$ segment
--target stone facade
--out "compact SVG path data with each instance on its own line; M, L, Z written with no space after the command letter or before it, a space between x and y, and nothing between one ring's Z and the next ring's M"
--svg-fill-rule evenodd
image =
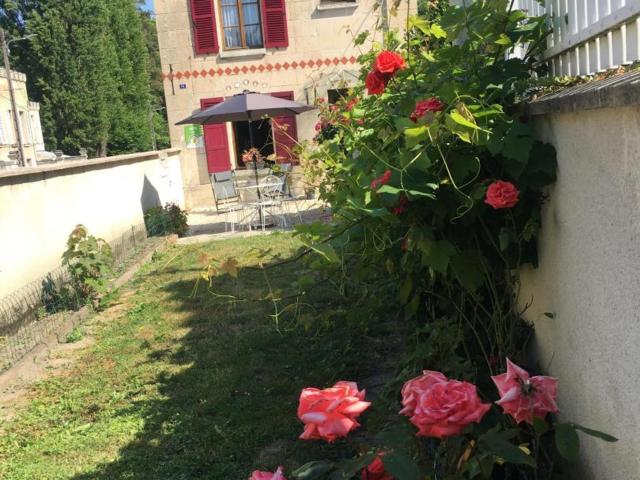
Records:
M212 201L209 180L211 161L207 162L207 151L202 140L198 143L191 142L191 148L186 148L190 135L188 127L174 126L176 122L199 110L203 99L221 98L248 90L269 93L291 94L294 100L311 104L319 97L327 98L329 90L347 87L354 82L359 73L358 56L369 49L372 41L381 41L380 20L380 9L375 7L375 0L365 0L340 2L323 0L284 0L288 46L273 48L226 48L224 35L222 7L217 3L224 1L226 6L229 0L212 0L219 48L217 53L199 54L194 37L195 19L192 6L208 8L208 0L156 0L155 5L165 91L172 146L186 149L183 158L183 176L185 183L185 200L188 208L210 205ZM316 112L309 112L294 119L298 141L312 138L317 117ZM239 136L232 124L228 123L226 129L230 168L238 168L236 140ZM404 1L389 19L390 29L401 29L406 23L409 5ZM366 30L372 33L367 43L359 48L354 45L353 38ZM274 0L261 0L260 6L262 14ZM266 27L263 22L263 35Z
M27 93L26 75L12 70L12 77L17 106L20 113L20 121L25 153L25 158L28 164L38 157L38 152L44 151L44 146L39 111L40 107L38 103L29 101ZM18 149L9 92L7 73L5 69L0 68L0 159L1 165L9 161L10 153Z

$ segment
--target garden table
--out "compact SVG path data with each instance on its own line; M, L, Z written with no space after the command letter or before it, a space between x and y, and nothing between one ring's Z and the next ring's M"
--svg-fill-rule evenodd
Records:
M277 223L276 217L280 217L285 228L287 223L282 207L282 200L273 193L281 191L283 184L283 180L272 176L259 181L259 183L236 187L241 197L242 203L252 210L251 214L250 225L260 226L264 232L266 227L270 227ZM255 200L248 201L246 197L248 192L255 191ZM272 223L267 223L267 215L275 221ZM280 209L279 214L274 210ZM256 216L258 220L256 223Z

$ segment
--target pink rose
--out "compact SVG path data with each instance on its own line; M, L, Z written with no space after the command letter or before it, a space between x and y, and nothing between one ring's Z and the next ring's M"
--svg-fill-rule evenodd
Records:
M442 373L425 370L422 375L406 382L402 390L402 400L403 408L400 413L409 417L411 422L419 429L417 435L421 436L442 438L461 434L466 427L473 422L478 423L490 408L490 404L482 403L477 393L476 386L467 382L447 379Z
M533 425L533 417L543 418L549 413L555 413L559 411L556 401L557 397L557 379L546 376L530 376L526 371L507 359L507 372L496 376L492 377L501 397L496 403L502 407L505 413L513 417L517 423L526 422Z
M283 474L283 467L279 467L274 473L269 472L257 471L257 470L253 472L249 480L286 480Z
M367 467L362 470L361 480L395 480L392 476L386 472L382 459L383 454L379 454Z
M322 390L315 388L306 388L301 392L298 410L298 417L305 425L304 431L299 438L307 440L314 439L323 439L329 442L333 442L340 437L346 437L348 433L361 426L355 419L370 406L370 402L364 401L365 395L365 390L359 391L356 382L339 381L333 387Z
M370 186L372 190L376 190L381 187L381 186L386 184L391 180L392 174L391 170L386 170L381 176L376 178L372 180Z
M406 67L405 61L402 56L394 52L390 51L381 51L377 56L375 62L375 68L378 72L393 75L397 71Z
M445 106L440 100L435 97L432 97L426 100L421 100L416 103L414 110L410 115L410 119L415 123L424 116L428 113L433 112L439 112L443 110Z
M369 95L377 95L383 93L389 80L390 76L374 70L368 74L365 80L365 84L367 91Z
M511 183L506 181L498 180L489 185L486 194L485 203L496 209L512 208L519 202L519 190Z

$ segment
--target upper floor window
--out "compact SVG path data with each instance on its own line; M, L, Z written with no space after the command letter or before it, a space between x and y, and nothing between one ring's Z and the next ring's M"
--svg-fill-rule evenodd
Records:
M222 21L224 32L224 44L227 49L246 48L259 48L263 46L260 10L258 0L221 0Z
M289 45L285 0L215 0L219 8L214 8L214 0L184 0L189 1L192 20L194 49L196 54L215 54L219 52L219 37L224 47L228 49L253 48L283 48ZM219 21L221 32L216 31L216 13L222 17Z

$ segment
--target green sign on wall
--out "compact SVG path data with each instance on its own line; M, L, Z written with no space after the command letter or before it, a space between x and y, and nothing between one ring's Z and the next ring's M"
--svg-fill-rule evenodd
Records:
M184 125L184 140L187 148L194 148L203 147L203 127L200 125Z

